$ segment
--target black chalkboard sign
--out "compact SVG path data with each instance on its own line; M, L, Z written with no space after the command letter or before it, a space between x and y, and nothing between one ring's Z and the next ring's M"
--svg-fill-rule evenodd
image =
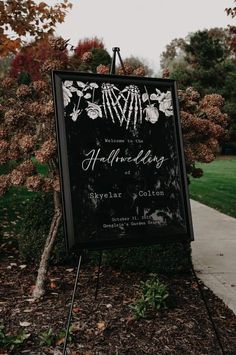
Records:
M69 249L73 246L80 248L100 248L138 245L180 240L184 241L193 239L191 216L188 196L182 144L182 140L176 93L176 85L173 80L79 73L75 72L53 71L53 78L56 113L56 121L62 189L64 220L67 243Z

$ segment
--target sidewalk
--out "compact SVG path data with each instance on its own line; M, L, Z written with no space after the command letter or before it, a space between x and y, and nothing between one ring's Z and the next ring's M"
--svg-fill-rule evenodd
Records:
M192 200L191 204L193 220L195 240L192 244L192 254L194 267L198 276L218 297L222 299L229 308L236 314L236 219L228 216L198 202Z

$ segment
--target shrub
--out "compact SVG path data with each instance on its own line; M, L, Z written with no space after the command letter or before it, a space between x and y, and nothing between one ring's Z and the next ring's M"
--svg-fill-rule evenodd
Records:
M166 307L166 300L169 295L167 290L167 286L160 282L156 274L151 274L152 278L145 282L141 282L141 287L142 293L141 297L136 300L135 303L130 306L132 313L137 319L141 318L145 318L154 312Z
M191 257L191 247L190 243L174 242L176 243L154 245L143 247L144 246L129 248L122 248L111 250L105 250L103 253L103 265L107 265L126 271L149 272L166 274L185 273L190 271L191 267L190 263ZM92 261L98 263L98 253L94 252L92 255Z
M35 264L39 262L46 239L50 228L51 220L53 216L53 199L51 194L39 194L28 202L22 221L21 226L19 233L19 237L18 242L19 246L20 256L24 262ZM58 235L54 249L51 258L51 262L56 263L61 262L66 260L66 254L63 236L63 229L62 222L59 228Z

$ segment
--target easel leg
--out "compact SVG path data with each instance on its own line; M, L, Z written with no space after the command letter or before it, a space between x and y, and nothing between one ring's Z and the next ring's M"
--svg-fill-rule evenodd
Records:
M102 260L102 256L103 252L101 251L100 250L99 261L97 276L96 288L95 293L95 300L97 300L99 285L100 277L100 273Z
M65 335L63 351L63 355L66 355L66 351L68 339L70 328L71 321L73 309L74 301L77 288L80 271L82 256L82 254L80 254L77 270L76 277L74 285L74 287L72 295L70 307L67 322L66 335Z

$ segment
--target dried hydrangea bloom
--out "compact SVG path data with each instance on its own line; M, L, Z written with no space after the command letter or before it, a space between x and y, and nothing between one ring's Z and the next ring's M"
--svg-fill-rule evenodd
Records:
M7 175L0 175L0 196L4 195L8 189L9 185L9 176Z
M53 59L49 59L47 60L46 60L42 66L41 71L46 73L51 71L52 70L57 70L62 69L64 68L64 64L61 60Z
M202 143L197 143L193 148L195 154L196 160L200 161L198 162L208 163L214 160L215 158L215 156L211 150L207 145Z
M44 107L42 104L36 101L35 102L31 102L26 105L26 107L29 113L32 114L42 114Z
M119 75L130 75L132 74L134 69L130 64L126 63L124 63L125 73L124 72L122 67L119 67L117 73Z
M29 86L24 84L21 84L16 91L17 98L18 97L22 99L30 95L31 95L31 90Z
M90 51L88 51L83 54L81 59L83 63L89 63L87 62L91 61L92 57L92 52Z
M8 134L8 130L5 128L0 128L0 139L7 138Z
M43 144L39 150L35 152L35 156L38 162L43 164L48 162L54 155L56 151L56 141L52 139L51 139L47 141L43 143Z
M6 111L4 116L4 120L7 125L9 125L13 123L15 120L16 122L16 118L17 112L15 110L11 109L7 111Z
M22 185L24 183L25 179L24 174L20 171L18 169L14 169L11 173L10 176L10 181L12 185L17 186Z
M7 151L9 147L9 143L5 140L0 140L0 152L2 153L7 152Z
M217 94L208 94L210 95L205 95L203 99L201 101L201 107L213 106L222 107L224 105L225 101L223 97L221 95Z
M96 68L96 72L99 74L109 74L110 70L109 66L103 65L102 64L100 65Z
M2 86L4 89L8 89L14 86L15 82L15 80L13 78L9 77L5 77L2 81Z
M169 78L170 74L170 72L168 68L164 68L162 72L162 77L165 78Z
M219 147L219 144L217 139L211 138L209 140L208 138L207 145L212 151L217 151Z
M42 185L43 181L41 176L39 175L33 175L35 176L31 176L26 179L26 186L29 191L34 192L40 191L40 189Z
M27 152L31 150L34 146L35 142L35 137L30 135L23 135L21 139L19 139L19 146L23 151Z
M28 160L27 160L20 164L17 168L17 170L21 171L24 175L32 175L36 170L34 165L32 161L30 159Z
M18 144L13 142L14 143L11 143L7 153L9 161L10 160L18 160L20 158L21 154L20 150L19 149Z
M52 115L54 112L54 108L53 101L51 100L47 101L49 102L44 103L42 111L42 114L45 116Z
M2 154L4 153L0 153L0 165L6 164L9 159L7 154L6 153Z
M144 67L141 66L139 67L133 71L133 75L136 76L140 76L142 77L146 75L146 71L145 71Z
M7 98L6 102L3 104L6 104L6 107L8 105L10 107L14 107L12 106L17 105L18 101L18 98L8 97L10 98Z
M184 149L185 158L187 165L192 164L195 160L196 158L193 151L190 146L185 146Z
M53 190L53 179L49 178L45 178L47 179L44 179L42 187L42 190L47 193L47 192L51 192L49 191Z
M34 81L32 84L32 86L35 92L40 93L43 91L46 91L48 88L48 86L46 82L42 80L37 80L39 81Z
M192 87L188 87L186 90L186 96L189 102L190 101L199 101L200 97L200 96L199 92Z

